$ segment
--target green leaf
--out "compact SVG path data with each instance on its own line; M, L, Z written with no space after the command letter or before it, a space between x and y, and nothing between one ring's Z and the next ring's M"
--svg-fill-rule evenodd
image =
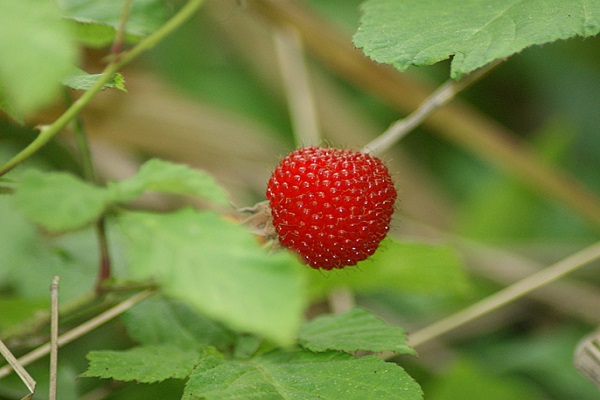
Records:
M349 267L342 270L334 270L326 272L326 279L323 279L323 272L305 268L305 273L309 275L311 295L315 299L323 298L332 290L338 287L349 287L357 292L366 293L387 290L401 291L413 293L431 293L460 294L464 293L467 287L467 279L460 259L456 251L451 246L436 246L427 244L403 242L388 238L383 241L378 251L370 258L360 263L355 267Z
M47 0L21 0L17 1L0 1L0 98L4 104L9 104L10 108L3 108L15 116L32 112L47 104L59 93L60 83L78 61L78 52L67 25L61 18L60 14L53 1Z
M6 97L8 95L4 92L0 86L0 110L2 111L11 118L19 124L23 125L25 121L25 116L21 111L17 109L15 105L11 103L10 99Z
M59 5L65 17L76 24L75 30L76 36L81 42L90 46L97 47L109 45L114 39L115 33L118 26L124 2L120 0L59 0ZM128 15L126 27L126 41L135 42L155 31L169 16L163 0L134 0Z
M87 90L94 86L101 76L103 74L90 74L81 70L77 69L62 80L62 83L71 88L77 90ZM114 88L126 92L124 77L119 73L114 73L111 80L104 85L104 89Z
M242 361L228 361L216 354L206 353L189 378L183 396L183 400L200 399L216 400L221 399L250 398L259 400L266 399L306 400L313 399L328 400L376 399L380 400L391 399L413 400L422 399L422 393L418 384L398 365L389 363L373 356L358 358L347 354L334 352L323 353L274 351L265 355Z
M215 322L203 316L181 303L157 295L148 299L129 310L122 316L130 337L142 345L157 345L162 344L176 346L183 349L191 349L203 347L209 344L218 347L224 347L232 344L235 338L231 332Z
M23 213L31 220L41 225L49 231L65 231L83 227L99 217L110 200L106 190L87 183L70 174L61 172L45 173L35 170L28 170L23 176L22 181L15 193L15 200Z
M445 1L431 0L368 0L363 3L363 13L360 26L354 37L354 44L363 49L364 53L376 61L391 64L402 71L412 65L419 66L432 64L452 56L451 77L455 79L495 60L510 56L528 47L578 36L588 37L600 33L600 2L593 0L467 0L449 0Z
M191 349L186 350L170 346L145 346L123 351L91 351L87 356L89 363L88 369L80 376L87 377L110 378L122 381L135 381L143 383L151 383L158 382L168 379L185 379L191 373L201 354Z
M26 320L32 317L37 313L47 311L49 307L49 303L48 299L39 299L35 300L25 299L18 297L8 297L0 296L0 332L8 328ZM4 285L7 281L3 281Z
M137 175L125 181L109 183L109 188L99 187L85 182L74 175L61 172L42 172L35 170L29 170L24 173L22 180L15 193L15 199L22 212L31 220L41 225L49 231L56 232L77 229L87 225L98 219L108 206L116 203L129 201L140 195L146 190L154 190L173 193L195 195L224 206L228 204L226 192L211 177L201 170L194 170L185 166L154 159L144 164Z
M299 336L300 344L309 350L320 352L330 350L335 350L347 352L353 352L361 350L376 352L388 351L400 354L417 354L406 342L405 332L402 328L390 326L376 316L363 309L355 308L347 312L339 315L318 317L302 326Z
M54 276L60 276L60 303L64 304L75 298L80 297L92 291L97 277L97 262L98 256L97 239L92 229L79 231L59 236L42 234L39 229L19 212L13 198L8 196L0 196L0 220L2 224L0 231L0 285L21 298L35 301L39 300L48 305L48 288ZM0 311L1 316L8 314Z
M124 230L130 239L131 270L134 275L141 278L153 277L161 284L167 294L188 304L209 316L225 323L234 328L262 335L280 343L292 343L300 324L305 303L305 283L300 272L301 268L295 258L286 253L269 254L261 248L253 235L240 225L227 221L213 213L185 209L170 214L130 213L122 215L121 222Z
M228 196L225 190L217 184L213 177L201 170L193 169L184 165L169 162L158 159L152 159L143 164L135 176L127 180L113 184L110 188L114 192L116 197L122 200L130 200L138 196L145 190L191 195L200 197L220 205L225 206L229 205Z

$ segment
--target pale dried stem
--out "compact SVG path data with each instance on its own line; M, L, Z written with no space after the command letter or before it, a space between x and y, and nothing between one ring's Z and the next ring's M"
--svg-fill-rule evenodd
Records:
M328 298L328 302L330 310L334 314L340 314L348 311L353 308L356 304L354 294L351 289L345 287L341 287L336 289L331 292Z
M415 128L423 123L426 118L452 100L460 92L481 78L501 62L496 61L464 77L457 81L449 80L442 85L423 101L417 109L405 118L397 121L393 124L382 134L363 147L362 152L373 155L377 155L386 151L403 138Z
M555 281L589 263L600 258L600 243L596 243L554 264L539 271L462 310L409 335L409 341L412 346L416 347L445 334L472 321L522 297L550 283Z
M57 340L58 348L73 341L88 333L121 314L134 306L154 293L154 290L144 290L91 319L71 330L59 336ZM20 365L25 366L47 355L50 351L51 347L50 343L46 343L16 360ZM13 369L10 363L0 369L0 378L7 376Z
M311 89L309 75L303 55L302 43L300 37L295 29L291 27L282 27L275 30L274 40L278 63L282 76L297 146L301 147L319 144L321 139L314 97Z
M25 369L23 363L13 355L3 342L0 339L0 354L7 360L8 364L7 366L3 367L3 369L8 368L9 371L14 369L20 378L27 387L29 391L33 394L35 390L36 382L31 376Z
M51 295L51 319L50 342L50 362L49 385L49 400L56 400L57 386L57 375L58 353L58 317L59 277L55 276L50 287Z

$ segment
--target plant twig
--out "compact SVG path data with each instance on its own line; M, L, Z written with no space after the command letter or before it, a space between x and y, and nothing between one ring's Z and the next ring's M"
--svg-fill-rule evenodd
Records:
M290 27L282 27L275 30L274 40L278 63L282 76L293 126L297 146L301 147L305 146L318 145L321 139L319 131L318 120L313 95L311 90L309 76L303 54L301 39L295 29Z
M155 290L144 290L91 319L71 330L59 336L57 340L58 348L71 342L88 333L100 326L116 317L134 306L151 295L155 293ZM23 356L17 360L20 365L25 366L43 357L49 353L51 348L50 343L46 343ZM0 379L8 374L13 370L12 363L0 368Z
M419 107L407 117L398 121L393 124L382 134L363 147L362 152L374 155L380 154L386 151L416 127L423 123L426 118L453 99L460 92L481 78L501 62L495 61L480 69L479 69L457 81L449 80L442 85L421 103Z
M33 394L35 390L36 382L31 376L25 369L23 364L16 358L4 343L0 339L0 354L8 361L8 365L2 368L7 368L15 371L23 382L27 387L31 394Z
M135 47L115 58L104 70L100 77L93 86L89 89L77 100L56 120L50 125L40 126L40 135L24 149L3 165L0 168L0 176L5 174L29 158L62 130L94 97L98 93L103 89L105 84L111 80L113 75L120 69L142 53L155 45L161 40L191 17L204 0L190 0L169 20L156 31L139 42Z
M595 260L600 258L600 243L596 243L538 272L511 285L488 297L458 312L440 320L428 326L409 335L409 341L412 346L417 347L428 341L445 334L454 329L493 311L530 293L566 275Z
M50 287L51 295L51 319L50 342L50 362L49 385L49 400L56 400L57 386L57 375L58 353L58 301L59 277L55 276Z
M132 0L124 0L123 8L122 9L117 30L116 29L115 39L111 48L111 52L114 56L118 55L122 51L125 39L126 27L127 20L128 20L132 3Z
M98 181L94 165L89 140L80 114L77 114L74 118L71 125L74 132L78 149L80 156L84 177L91 183L98 183ZM102 293L103 284L111 275L111 262L108 242L106 228L106 222L103 215L95 224L95 228L99 251L100 256L99 259L98 276L96 286L96 293ZM69 92L66 90L66 97L70 106L72 103L72 98Z

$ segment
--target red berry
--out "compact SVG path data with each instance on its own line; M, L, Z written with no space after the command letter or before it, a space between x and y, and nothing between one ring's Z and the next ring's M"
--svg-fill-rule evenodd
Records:
M269 200L274 225L281 244L297 253L311 267L329 270L354 265L372 255L388 232L397 194L389 173L382 161L367 154L345 150L330 148L309 147L297 150L285 157L276 168L269 181L266 195Z

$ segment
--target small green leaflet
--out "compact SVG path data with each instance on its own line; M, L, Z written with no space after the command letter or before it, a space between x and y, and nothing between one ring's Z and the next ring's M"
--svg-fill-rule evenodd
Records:
M354 37L354 44L363 50L366 55L378 62L391 64L402 72L412 65L417 66L430 65L452 56L451 77L456 79L495 60L508 57L528 47L579 36L588 37L600 33L600 2L595 0L403 0L366 0L362 6L361 24Z
M281 344L292 344L302 319L306 302L305 281L296 258L286 252L270 254L261 248L255 237L243 226L227 220L212 212L201 212L191 209L183 209L169 214L159 214L143 212L131 212L121 215L120 224L130 240L129 251L132 278L154 279L160 284L166 294L235 329L263 336Z
M86 72L76 68L75 70L61 81L64 85L76 90L87 90L94 86L102 74L89 74ZM114 73L111 80L104 85L104 89L114 88L126 92L124 77L119 73Z
M376 316L363 309L355 308L343 314L318 317L302 326L299 336L299 341L302 346L312 351L319 352L330 350L335 350L347 352L352 352L361 350L375 352L387 351L402 354L416 354L414 350L406 343L405 332L402 328L390 326Z
M168 379L185 379L191 373L201 354L193 349L182 349L170 346L143 346L124 351L91 351L87 356L89 367L81 376L88 377L110 378L122 381L135 381L143 383L151 383L158 382Z
M77 229L88 225L100 217L106 208L114 204L133 200L147 190L198 196L221 206L228 206L227 193L216 183L214 179L203 171L165 161L153 159L144 164L137 175L124 181L109 183L108 187L101 187L88 183L73 175L61 172L43 172L35 170L26 171L15 192L15 200L18 207L29 219L50 231L57 232Z
M305 351L288 352L277 350L270 353L247 360L226 360L215 351L207 351L189 378L183 396L183 400L202 399L214 400L227 399L238 399L327 400L358 400L371 399L384 400L388 399L419 400L423 398L419 385L398 365L386 362L373 356L359 358L343 353L336 352L316 353Z

